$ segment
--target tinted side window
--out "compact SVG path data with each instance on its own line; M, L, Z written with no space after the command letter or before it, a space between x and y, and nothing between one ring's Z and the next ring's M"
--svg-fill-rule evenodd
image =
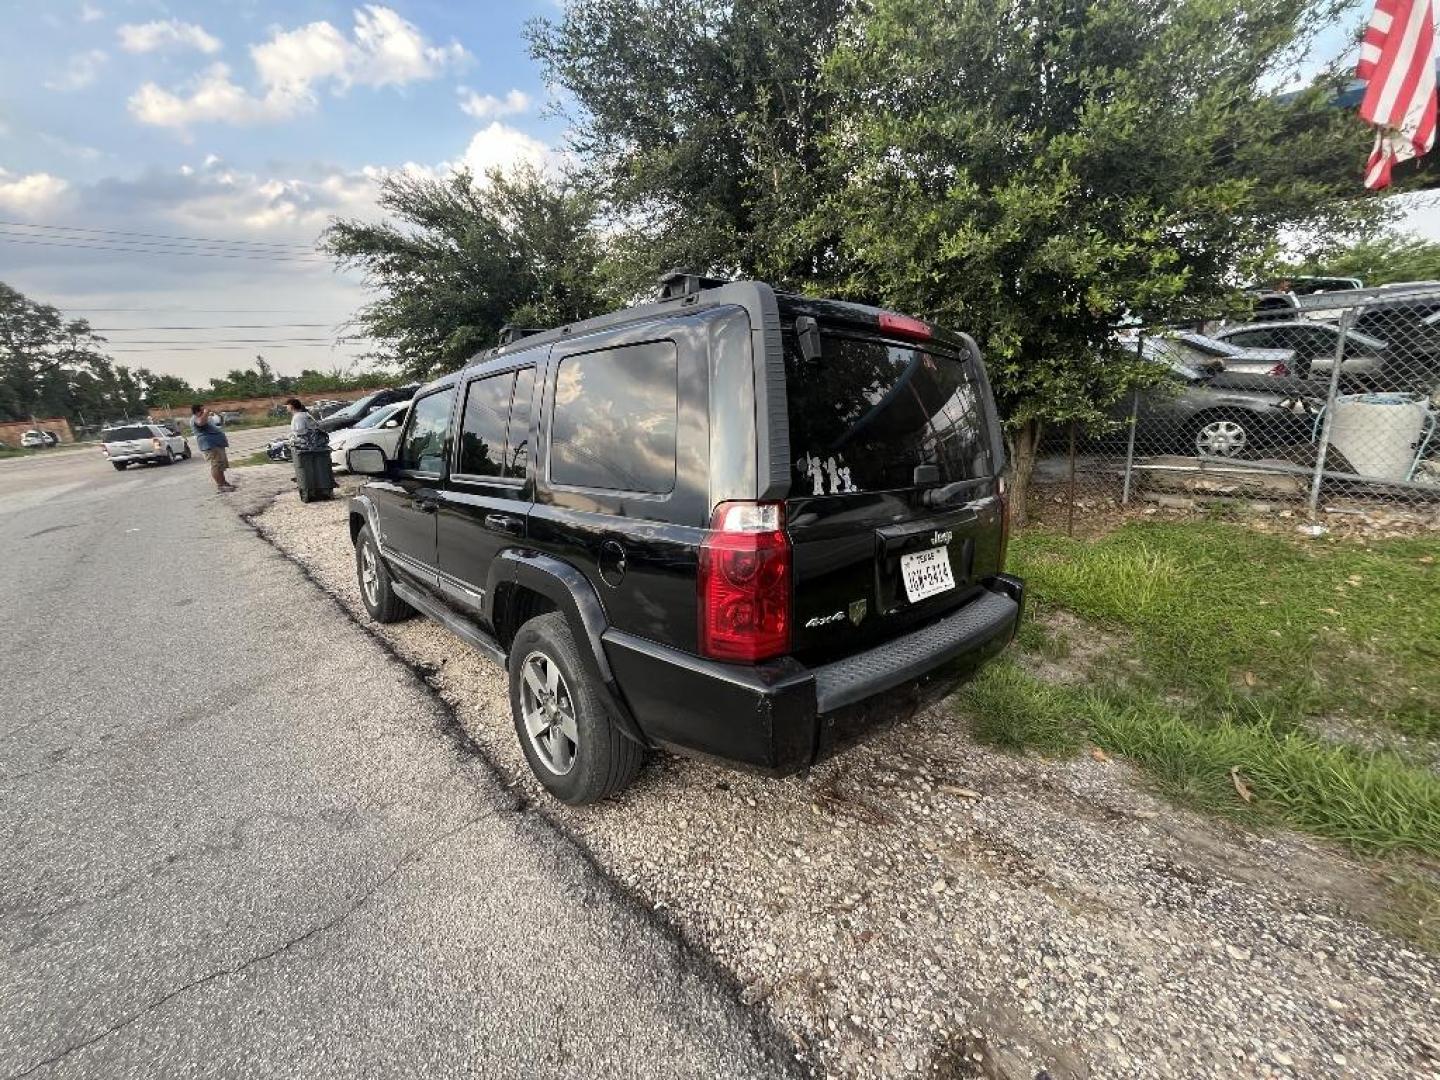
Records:
M459 473L477 476L501 476L503 466L506 420L514 377L513 371L472 382L468 386L462 425Z
M673 342L663 341L606 350L564 358L558 371L551 431L550 479L557 484L661 494L674 490L676 469L677 353Z
M529 434L531 414L531 404L535 375L534 369L527 368L516 373L515 383L509 421L504 475L508 477L525 477L529 454Z
M1269 330L1250 330L1227 335L1224 339L1227 343L1239 347L1251 348L1256 347L1266 347L1271 339Z
M445 447L454 387L416 400L411 409L411 419L400 448L399 467L404 470L438 474L443 472Z

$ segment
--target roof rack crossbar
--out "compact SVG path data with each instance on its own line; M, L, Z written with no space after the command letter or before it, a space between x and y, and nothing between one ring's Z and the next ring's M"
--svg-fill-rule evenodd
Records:
M498 344L502 346L510 344L522 338L545 332L545 328L527 328L506 324L498 332Z
M658 277L659 291L659 299L664 300L678 298L695 294L704 289L713 288L728 284L728 279L707 277L692 271L680 268L674 268L663 273Z

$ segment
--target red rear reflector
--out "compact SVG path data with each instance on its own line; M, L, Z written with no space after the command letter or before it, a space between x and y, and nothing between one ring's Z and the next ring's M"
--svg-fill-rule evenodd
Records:
M1269 373L1271 376L1282 377L1290 375L1290 371L1285 363L1278 362L1270 369Z
M697 585L699 606L699 648L703 655L719 660L753 663L785 654L790 649L791 607L791 548L783 526L783 508L780 504L732 502L719 505L712 516L711 528L700 548Z
M882 312L879 317L879 325L881 329L899 336L921 340L929 340L933 335L932 329L929 324L917 319L891 312Z

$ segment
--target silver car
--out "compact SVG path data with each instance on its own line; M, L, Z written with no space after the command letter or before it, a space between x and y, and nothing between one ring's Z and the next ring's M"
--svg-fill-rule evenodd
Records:
M1339 342L1339 327L1333 323L1304 320L1268 321L1231 327L1219 331L1214 335L1218 339L1243 348L1281 348L1293 350L1296 358L1296 370L1291 373L1300 377L1329 377ZM1388 347L1386 342L1352 329L1347 333L1341 371L1342 377L1378 376L1385 364Z
M169 465L178 460L191 458L192 454L188 441L184 437L171 435L165 428L150 424L133 424L106 428L101 435L103 452L117 471L122 471L131 464L150 462Z
M1204 370L1214 367L1217 362L1223 365L1225 371L1237 374L1268 376L1282 378L1294 375L1295 353L1289 348L1242 347L1238 344L1219 340L1215 337L1189 331L1179 331L1146 339L1148 346L1152 341L1155 347L1168 361Z

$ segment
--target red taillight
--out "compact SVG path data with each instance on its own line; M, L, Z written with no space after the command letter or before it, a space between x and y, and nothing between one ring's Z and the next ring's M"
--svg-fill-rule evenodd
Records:
M783 506L775 503L731 502L719 505L712 516L710 531L700 546L698 582L699 622L699 646L702 654L715 659L751 663L782 655L789 651L791 619L791 548L784 529Z
M1284 362L1278 362L1269 370L1269 375L1277 377L1285 377L1290 375L1290 370Z
M152 447L157 450L162 449L162 441L158 438L152 438Z
M928 340L932 338L933 332L929 324L917 319L891 312L882 312L879 316L880 329L898 336L920 340Z

